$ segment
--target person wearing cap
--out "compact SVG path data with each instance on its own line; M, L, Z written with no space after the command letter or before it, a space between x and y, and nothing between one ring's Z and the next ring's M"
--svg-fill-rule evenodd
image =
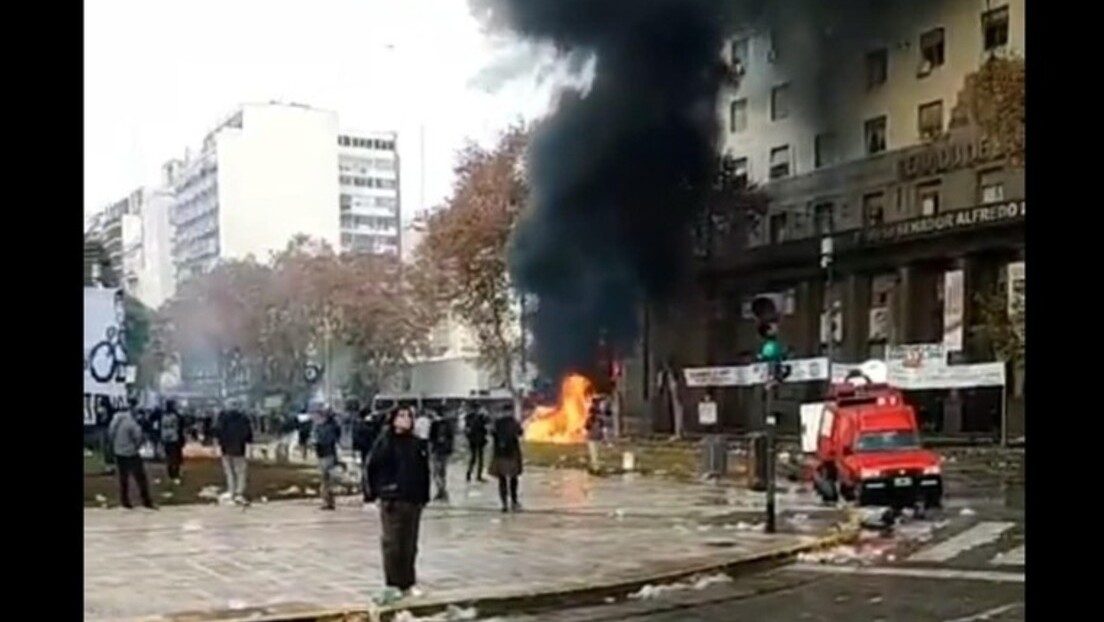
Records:
M129 479L133 478L138 489L143 506L149 509L154 509L147 478L140 450L145 440L143 430L129 408L125 407L115 413L109 425L107 436L114 458L118 476L120 505L128 509L132 509L129 493Z
M429 451L427 441L414 434L414 419L409 407L400 407L392 415L370 454L367 468L368 500L373 503L378 500L381 524L381 547L386 588L381 600L390 601L398 594L405 596L417 596L415 564L418 548L419 529L422 512L430 497Z

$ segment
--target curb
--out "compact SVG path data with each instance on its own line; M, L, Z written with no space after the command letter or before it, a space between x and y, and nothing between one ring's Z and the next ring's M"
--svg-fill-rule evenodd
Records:
M624 597L648 585L674 583L705 574L723 573L733 575L745 574L786 564L804 553L831 548L852 542L859 537L859 515L851 510L847 521L834 525L835 533L822 536L811 542L775 548L724 562L715 562L688 568L648 574L601 584L507 595L407 603L381 607L362 604L323 608L314 606L289 604L275 607L220 611L194 612L138 618L120 622L388 622L403 611L417 617L423 617L441 613L453 607L474 607L480 618L520 612L532 613L570 602L571 607L599 604L611 597Z

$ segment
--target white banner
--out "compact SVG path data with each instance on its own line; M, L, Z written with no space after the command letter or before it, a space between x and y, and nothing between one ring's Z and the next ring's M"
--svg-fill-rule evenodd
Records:
M904 367L898 362L891 362L887 364L888 377L887 382L892 386L905 390L924 390L1002 386L1006 383L1005 364L997 362L960 365L925 365L918 367ZM860 368L860 364L836 364L831 367L833 382L843 382L849 372Z
M767 376L767 364L756 363L751 365L701 368L687 368L683 370L684 376L687 386L693 388L710 387L752 386L765 383ZM785 382L790 383L826 380L828 371L828 361L826 357L789 360L782 362L791 366L791 375Z
M105 395L111 397L125 397L129 363L125 348L123 331L125 315L122 291L117 289L84 288L84 393L94 395Z
M897 365L909 368L939 366L946 365L947 356L944 344L934 343L920 343L918 344L905 344L891 345L886 348L886 363L891 368Z
M964 331L964 294L965 277L963 269L945 272L944 291L944 297L943 342L946 352L958 352L963 349Z

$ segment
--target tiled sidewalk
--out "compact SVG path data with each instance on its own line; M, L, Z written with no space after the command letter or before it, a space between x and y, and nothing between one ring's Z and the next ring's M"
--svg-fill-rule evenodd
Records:
M453 504L428 508L423 520L419 564L420 582L432 596L564 588L656 571L661 572L805 541L813 536L796 533L767 536L748 526L757 518L747 513L761 504L761 496L707 484L693 485L633 477L596 479L578 471L529 470L522 478L523 514L505 515L498 513L495 485L452 482ZM378 590L382 580L379 555L379 525L376 513L362 511L356 499L347 498L336 513L320 512L311 501L258 504L246 510L214 506L169 507L155 513L100 510L85 511L85 617L89 620L118 619L205 609L222 609L304 602L320 606L363 604ZM799 523L808 534L828 527L838 515L819 508L807 495L791 494L780 497L780 509L801 512Z

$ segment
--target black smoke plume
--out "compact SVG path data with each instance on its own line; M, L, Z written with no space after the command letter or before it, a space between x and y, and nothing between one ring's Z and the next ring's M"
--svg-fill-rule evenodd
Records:
M630 353L638 339L641 304L668 300L685 280L691 230L718 171L721 90L732 77L725 71L726 39L746 28L770 32L774 59L793 80L793 116L805 123L832 129L837 111L852 111L849 101L865 92L860 78L843 76L847 69L862 66L863 50L871 43L872 23L883 21L890 3L865 0L471 0L474 12L493 28L506 28L525 39L551 43L576 67L582 58L594 57L594 72L588 91L564 93L554 112L537 126L528 156L528 177L534 201L514 232L509 257L510 276L518 288L538 299L530 323L535 338L534 357L540 372L554 380L571 371L588 373L603 351L603 344L619 356Z
M533 202L513 235L509 257L510 276L519 289L537 299L531 318L535 362L543 374L554 380L569 372L590 372L604 345L620 355L631 351L639 335L638 315L641 302L667 298L679 281L691 222L716 169L717 96L725 75L722 62L723 27L716 0L500 0L476 3L493 24L507 27L522 37L552 42L570 58L589 53L595 60L593 79L587 92L565 92L553 114L537 125L530 148L527 173Z

